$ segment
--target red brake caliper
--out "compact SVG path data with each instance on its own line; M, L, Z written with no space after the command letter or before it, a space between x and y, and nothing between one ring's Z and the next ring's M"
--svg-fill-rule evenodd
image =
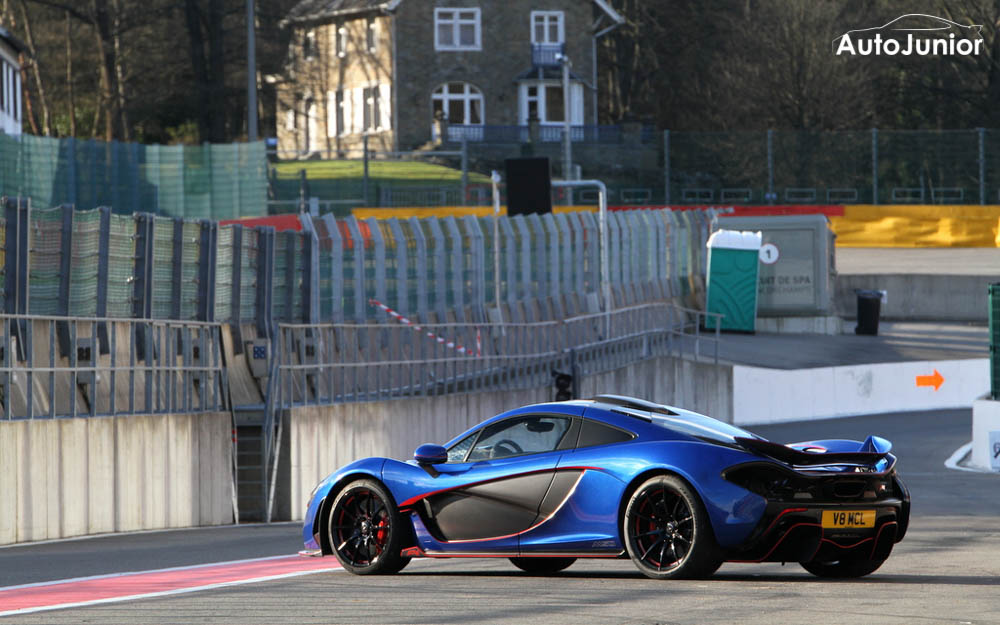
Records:
M386 518L383 517L377 525L376 540L380 551L384 548L388 533L389 526Z

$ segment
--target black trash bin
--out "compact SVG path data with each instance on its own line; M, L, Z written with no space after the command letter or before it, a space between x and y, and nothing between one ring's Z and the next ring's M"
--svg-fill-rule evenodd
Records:
M881 299L881 292L873 290L857 290L857 325L854 332L858 335L877 335L878 331Z

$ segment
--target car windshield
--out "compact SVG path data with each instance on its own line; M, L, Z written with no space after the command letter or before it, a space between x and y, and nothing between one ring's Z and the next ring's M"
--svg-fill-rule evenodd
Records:
M760 438L755 435L742 429L705 416L692 413L675 416L669 416L652 413L651 417L654 424L700 439L706 439L726 444L735 444L734 437Z

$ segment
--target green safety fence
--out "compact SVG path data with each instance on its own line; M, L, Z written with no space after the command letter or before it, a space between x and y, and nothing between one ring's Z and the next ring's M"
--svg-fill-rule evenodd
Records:
M0 134L0 195L30 198L35 206L71 204L83 210L109 205L115 213L126 214L144 212L175 217L221 219L267 215L267 170L264 142L194 146L169 146L19 135L15 136Z

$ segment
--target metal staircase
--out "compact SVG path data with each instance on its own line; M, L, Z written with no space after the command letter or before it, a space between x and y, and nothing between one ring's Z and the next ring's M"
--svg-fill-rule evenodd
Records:
M233 406L235 499L234 504L235 522L270 522L273 512L277 469L282 432L281 406L280 402L278 376L279 347L276 342L270 353L263 404Z

